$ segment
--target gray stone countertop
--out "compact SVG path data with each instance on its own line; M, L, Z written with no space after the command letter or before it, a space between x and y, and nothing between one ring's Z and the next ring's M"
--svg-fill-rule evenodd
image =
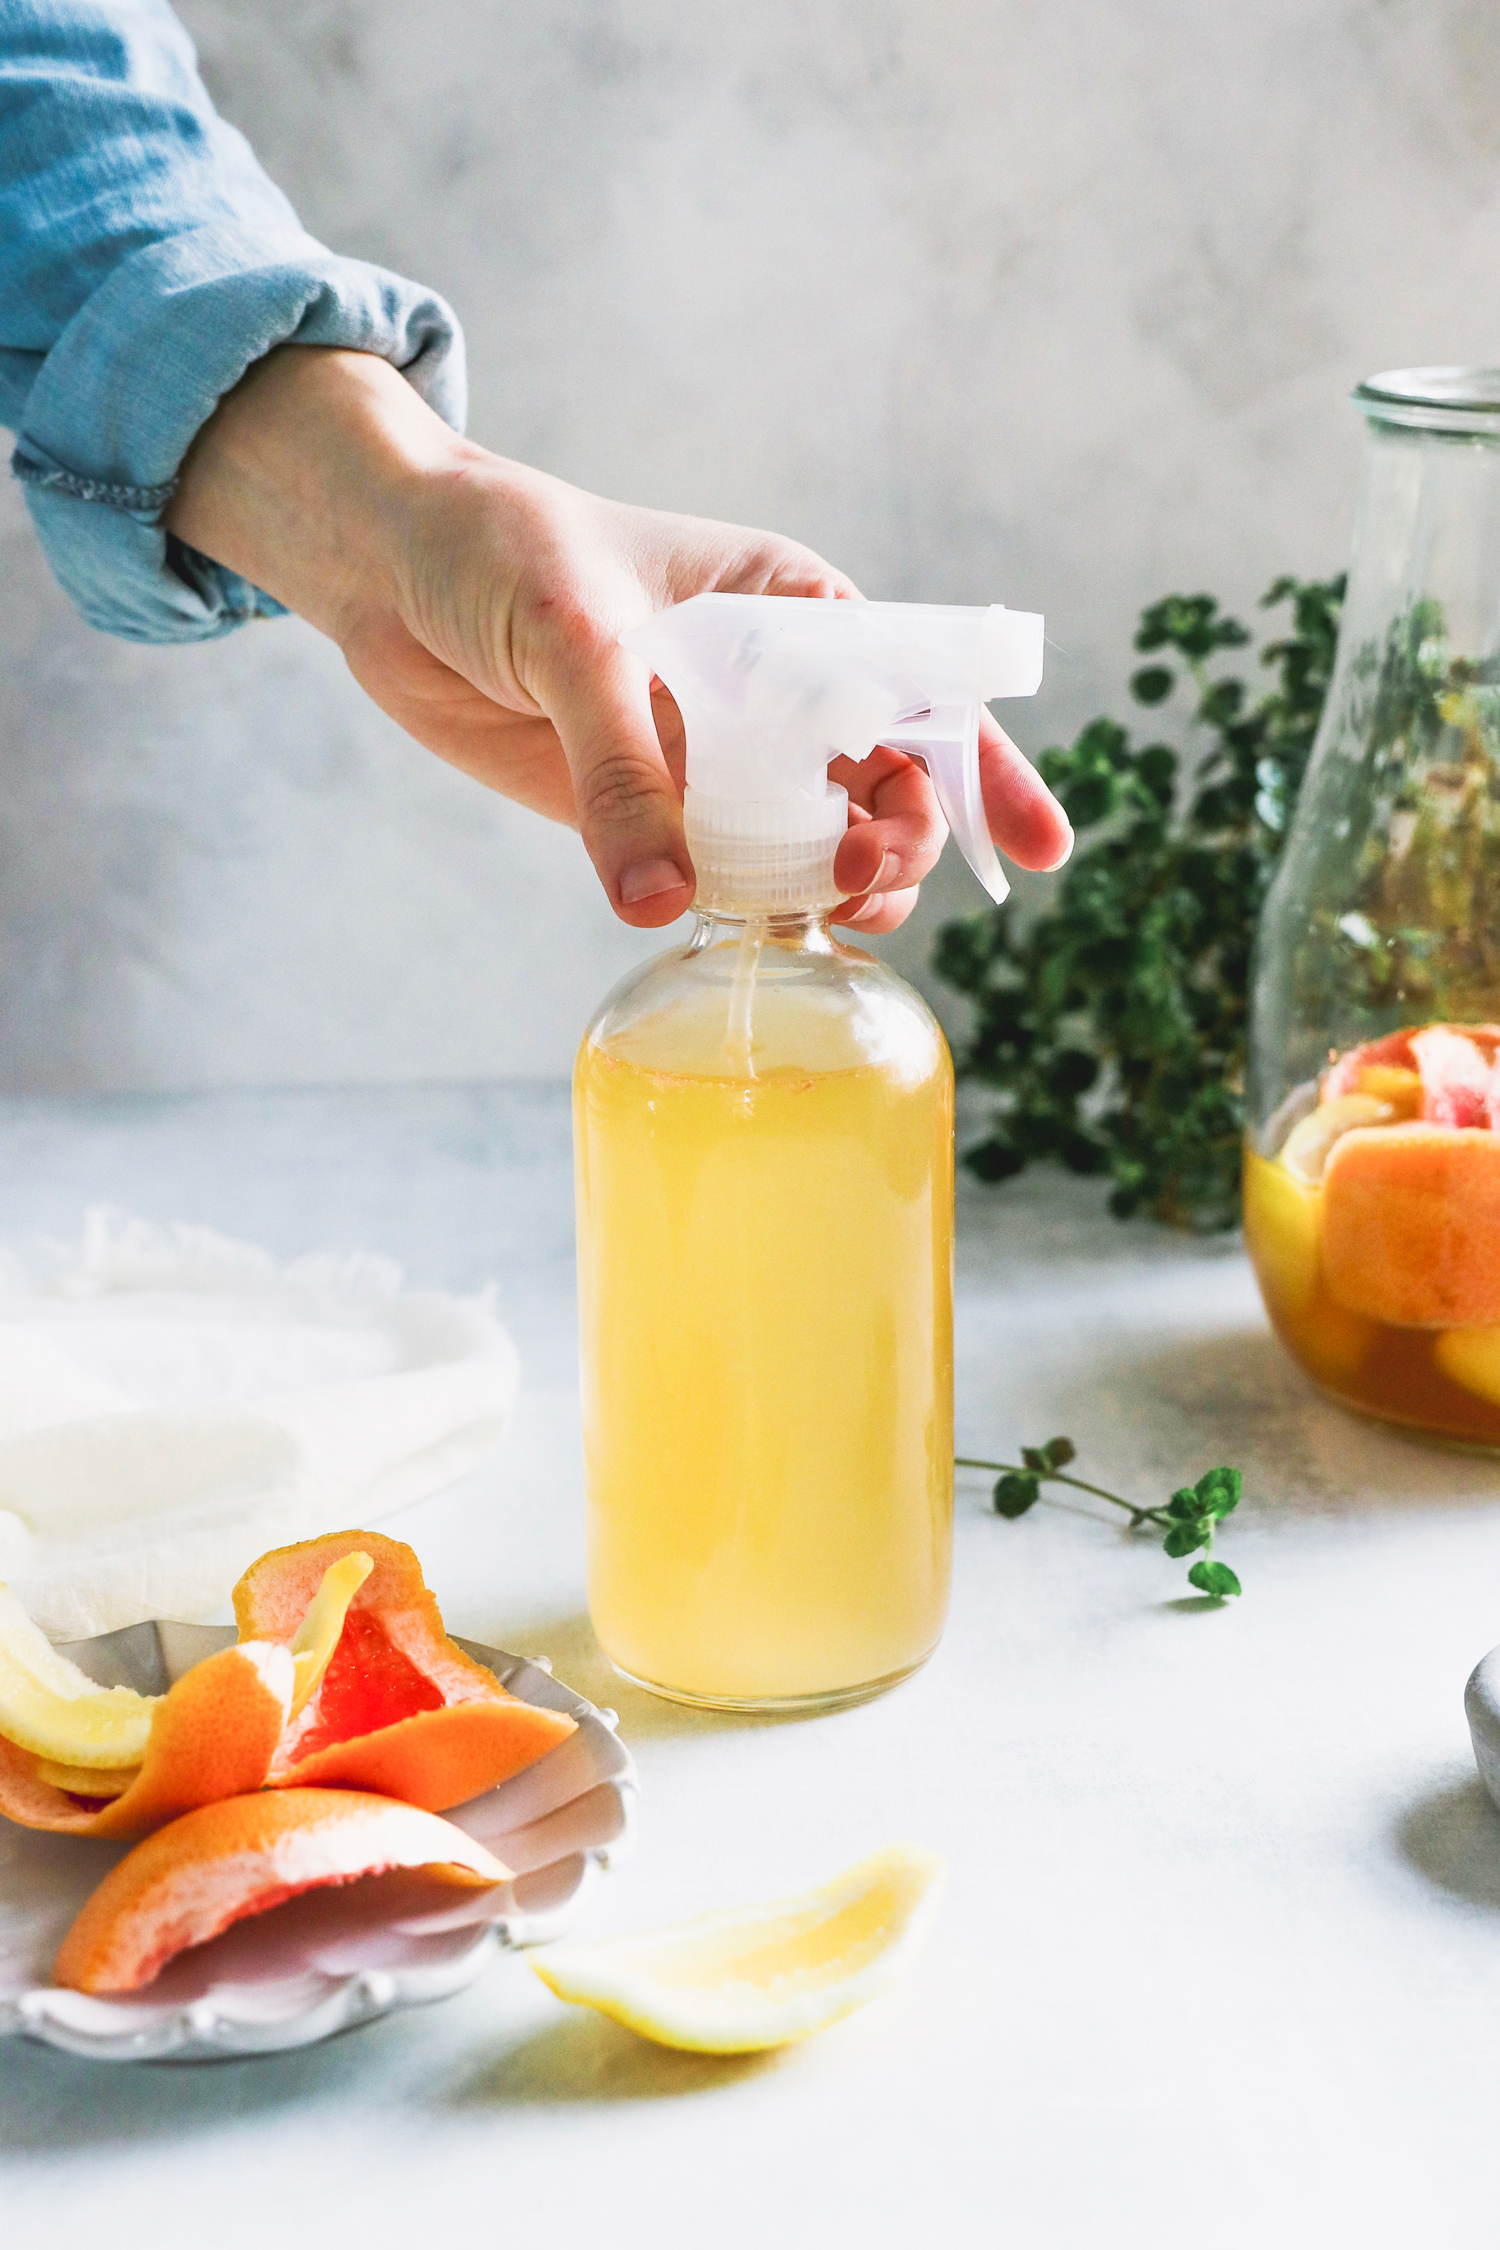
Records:
M524 1360L522 1406L494 1462L389 1526L415 1542L453 1628L553 1660L562 1679L618 1709L644 1781L639 1851L595 1893L590 1935L801 1889L892 1838L943 1852L950 1886L930 1948L896 1992L801 2049L730 2063L670 2054L552 1998L517 1958L453 2001L376 2024L314 2051L196 2068L94 2066L17 2041L0 2046L0 2211L7 2250L83 2241L241 2250L277 2237L383 2247L442 2237L723 2249L928 2243L1213 2245L1487 2239L1500 2191L1491 2091L1500 2075L1500 1822L1475 1782L1461 1706L1466 1673L1500 1634L1500 1469L1410 1443L1322 1402L1270 1339L1240 1247L1110 1222L1093 1187L1047 1177L961 1192L958 1409L961 1450L991 1454L1068 1431L1086 1474L1148 1499L1223 1459L1245 1469L1247 1500L1221 1542L1247 1592L1222 1610L1187 1593L1184 1567L1090 1506L1043 1505L1014 1525L990 1513L986 1479L960 1479L953 1617L938 1657L906 1687L855 1712L792 1724L715 1719L653 1701L608 1672L584 1617L566 1090L518 1086L20 1102L0 1105L0 1237L73 1235L89 1201L207 1223L285 1254L364 1246L399 1258L414 1282L464 1290L494 1279Z

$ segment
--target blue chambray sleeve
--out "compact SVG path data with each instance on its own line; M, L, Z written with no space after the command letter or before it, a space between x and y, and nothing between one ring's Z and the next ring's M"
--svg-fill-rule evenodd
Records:
M0 0L0 423L17 433L12 463L54 574L91 624L131 639L158 642L210 638L281 605L168 535L161 522L190 440L251 363L283 342L364 349L390 360L445 419L462 429L466 407L462 331L443 298L378 267L333 254L303 231L289 203L261 170L246 140L217 115L199 78L191 40L163 0Z

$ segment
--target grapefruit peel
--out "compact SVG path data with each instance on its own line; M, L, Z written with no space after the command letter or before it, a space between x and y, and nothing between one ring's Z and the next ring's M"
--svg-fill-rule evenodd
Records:
M1361 1323L1454 1332L1489 1332L1500 1320L1500 1026L1435 1023L1403 1029L1336 1056L1322 1079L1317 1105L1291 1128L1279 1151L1279 1166L1307 1195L1317 1293L1332 1311ZM1437 1350L1439 1369L1463 1387L1491 1397L1497 1383L1493 1347L1445 1341Z
M188 1670L155 1705L142 1763L123 1791L111 1798L108 1782L97 1790L58 1786L54 1761L40 1761L7 1739L0 1738L0 1812L22 1826L97 1837L126 1838L142 1835L194 1808L260 1788L285 1728L294 1686L294 1661L288 1649L260 1643L243 1643L216 1653ZM88 1781L87 1768L74 1770L74 1780Z
M465 1802L533 1764L576 1730L573 1718L521 1702L449 1639L411 1548L377 1534L353 1532L327 1536L261 1557L234 1590L241 1641L189 1670L163 1697L99 1686L53 1648L8 1589L0 1586L0 1812L24 1826L105 1837L137 1837L195 1807L259 1789L321 1786L371 1791L436 1813Z
M368 1556L352 1552L327 1570L288 1651L269 1643L246 1643L207 1660L209 1672L195 1666L164 1696L146 1696L123 1686L103 1689L52 1647L9 1589L0 1585L0 1811L25 1826L122 1837L142 1833L189 1808L263 1786L290 1718L314 1695L340 1638L350 1599L373 1567Z
M316 1684L279 1743L268 1777L272 1788L337 1787L378 1793L438 1813L468 1801L535 1763L574 1732L577 1722L567 1715L524 1703L450 1640L412 1548L383 1535L350 1530L270 1552L251 1567L234 1590L234 1609L242 1636L297 1648L322 1588L336 1568L355 1555L371 1566L351 1592L340 1630Z
M559 1999L595 2008L659 2045L722 2055L755 2052L799 2041L854 2011L889 1987L924 1940L935 1909L943 1871L941 1859L913 1846L893 1845L850 1868L813 1892L759 1906L715 1912L675 1927L578 1946L552 1946L531 1959L533 1968Z
M89 1897L64 1938L54 1965L55 1984L98 1996L134 1992L149 1984L176 1954L219 1935L232 1924L315 1888L344 1884L395 1868L423 1868L439 1880L471 1888L507 1882L510 1872L483 1847L455 1826L422 1809L354 1791L297 1789L236 1796L202 1806L156 1831L115 1866Z

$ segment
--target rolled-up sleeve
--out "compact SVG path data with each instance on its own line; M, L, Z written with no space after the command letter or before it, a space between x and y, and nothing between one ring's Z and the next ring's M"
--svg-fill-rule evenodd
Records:
M188 36L162 0L0 0L0 421L17 433L12 461L53 572L90 623L128 638L158 642L209 638L280 607L261 591L168 536L162 521L191 439L251 363L281 343L368 350L391 361L453 427L464 426L463 339L454 313L437 294L365 262L335 255L303 231L291 206L260 169L247 142L212 110Z

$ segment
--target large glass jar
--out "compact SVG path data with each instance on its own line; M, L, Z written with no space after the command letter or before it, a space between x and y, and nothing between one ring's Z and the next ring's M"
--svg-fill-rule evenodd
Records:
M1329 1392L1356 1409L1447 1439L1500 1449L1500 370L1417 369L1373 378L1353 394L1369 427L1367 461L1335 674L1284 856L1262 916L1254 976L1245 1190L1245 1234L1270 1317L1290 1352Z

